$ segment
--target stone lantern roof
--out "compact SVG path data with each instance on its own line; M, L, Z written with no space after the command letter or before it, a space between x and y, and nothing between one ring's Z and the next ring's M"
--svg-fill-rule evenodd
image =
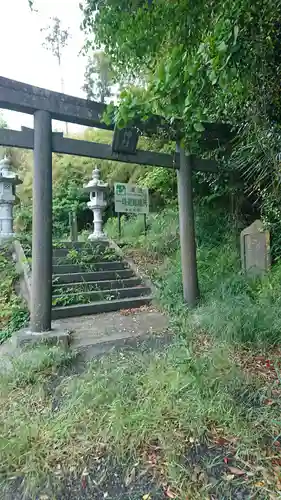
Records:
M100 179L100 170L96 167L92 172L92 179L87 183L89 184L84 184L83 188L85 192L98 191L103 191L107 189L109 184L105 182Z
M0 162L0 182L7 182L14 185L22 184L22 182L18 177L16 173L12 171L12 163L11 159L5 156Z

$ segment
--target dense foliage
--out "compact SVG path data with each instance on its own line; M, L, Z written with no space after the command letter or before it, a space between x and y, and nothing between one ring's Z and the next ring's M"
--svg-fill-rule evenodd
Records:
M242 173L244 189L255 212L261 212L265 219L272 225L279 240L280 199L279 178L280 165L276 155L280 152L280 143L280 0L242 0L196 1L176 0L169 2L162 0L145 1L87 0L84 9L84 29L88 36L88 46L101 45L110 58L116 75L121 82L133 81L134 85L127 85L121 93L120 105L115 114L115 120L121 125L140 115L144 120L154 113L164 116L173 125L177 119L181 120L185 140L189 148L193 149L199 132L203 131L205 122L231 122L237 133L231 156L227 159L228 168ZM230 185L222 175L218 180L212 183L213 192L218 194L237 193L236 184ZM243 191L240 184L240 199Z
M280 34L278 0L260 0L194 1L178 0L170 2L163 0L154 0L148 9L147 2L106 0L98 1L88 0L84 12L85 16L84 27L90 33L95 32L95 43L103 44L121 78L145 76L147 85L138 90L130 89L122 94L122 113L126 106L128 117L139 105L147 114L154 113L163 115L171 119L182 118L186 131L193 127L200 130L202 121L222 120L240 124L241 120L246 120L262 114L279 117L279 38Z

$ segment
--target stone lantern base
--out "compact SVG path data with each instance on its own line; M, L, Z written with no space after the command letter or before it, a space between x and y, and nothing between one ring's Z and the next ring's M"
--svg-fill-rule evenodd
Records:
M91 233L88 238L89 241L106 240L108 239L107 235L105 233L101 233L95 234L96 233Z
M102 215L102 211L103 207L94 207L92 206L92 202L88 202L88 206L93 212L93 221L94 229L93 233L90 234L88 238L91 241L95 241L100 239L104 240L108 238L107 237L103 230Z

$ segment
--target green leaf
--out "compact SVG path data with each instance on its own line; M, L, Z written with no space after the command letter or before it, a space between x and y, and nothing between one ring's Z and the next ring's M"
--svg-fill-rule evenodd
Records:
M190 106L191 102L190 98L190 94L189 96L188 94L185 100L185 107L186 107Z
M111 123L111 119L110 116L107 111L105 111L102 116L102 120L100 121L103 121L108 127Z
M126 91L125 89L121 91L120 94L120 98L122 99L126 98L128 94L127 89Z
M205 129L202 123L200 122L195 122L193 125L195 130L198 132L203 132Z
M205 51L205 43L201 43L199 46L198 51L196 51L200 54L204 53Z
M165 68L164 63L162 60L161 62L158 69L158 78L161 80L159 81L164 81L165 79Z
M119 118L118 124L118 128L121 129L125 127L126 123L124 119L122 117L120 120Z
M239 27L240 26L236 25L234 27L234 36L233 45L236 45L238 35L239 31Z
M218 51L221 52L222 52L222 53L227 51L227 46L225 42L223 40L218 46Z
M209 74L210 82L211 80L212 85L215 85L217 82L218 78L215 72L215 71L212 70Z

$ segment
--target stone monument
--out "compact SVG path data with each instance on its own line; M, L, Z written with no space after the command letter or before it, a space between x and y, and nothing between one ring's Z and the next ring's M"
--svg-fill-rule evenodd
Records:
M12 161L6 157L0 161L0 242L1 242L14 236L13 227L13 206L15 202L15 186L22 183L22 182L18 177L12 170Z
M89 181L89 183L83 186L84 190L85 191L90 193L90 200L87 204L89 208L93 211L93 220L94 230L92 234L90 234L89 239L90 240L106 239L106 235L103 231L102 213L107 204L105 197L106 192L108 187L108 183L103 182L100 178L100 172L98 168L95 168L92 173L92 180Z
M240 236L242 268L244 272L253 276L258 276L263 274L269 270L271 264L270 253L270 236L269 231L264 229L262 221L257 220L242 231Z

